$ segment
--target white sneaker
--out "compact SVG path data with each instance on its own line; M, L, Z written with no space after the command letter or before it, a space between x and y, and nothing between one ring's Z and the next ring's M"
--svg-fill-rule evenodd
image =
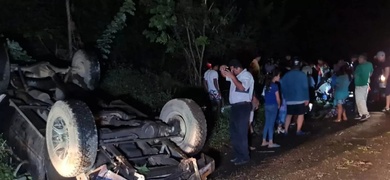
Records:
M1 94L0 97L0 103L3 101L6 96L6 94Z
M368 114L366 115L362 115L360 121L365 121L370 118L370 115Z
M277 134L284 134L285 132L284 128L283 130L282 127L278 127L277 132Z

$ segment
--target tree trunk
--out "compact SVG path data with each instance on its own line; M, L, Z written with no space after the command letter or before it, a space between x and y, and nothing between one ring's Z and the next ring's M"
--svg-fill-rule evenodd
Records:
M72 57L73 53L72 36L72 23L73 23L72 21L70 9L70 0L66 0L66 6L67 16L68 32L68 48L69 61Z
M74 4L71 4L70 9L70 15L72 34L73 46L74 44L73 48L77 49L76 50L84 48L84 44L82 40L81 41L81 37L79 31L78 32L76 24L73 20L71 15L74 13Z

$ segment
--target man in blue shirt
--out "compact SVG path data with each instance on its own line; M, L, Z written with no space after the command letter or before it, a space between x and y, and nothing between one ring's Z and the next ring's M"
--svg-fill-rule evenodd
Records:
M304 115L307 110L307 106L309 103L309 87L307 77L307 75L300 70L301 62L298 58L294 58L293 63L293 67L290 71L285 74L281 80L281 90L284 98L285 98L287 106L287 114L285 122L285 134L289 134L288 133L289 126L291 122L292 116L297 116L297 135L303 135L307 134L301 131L304 120Z

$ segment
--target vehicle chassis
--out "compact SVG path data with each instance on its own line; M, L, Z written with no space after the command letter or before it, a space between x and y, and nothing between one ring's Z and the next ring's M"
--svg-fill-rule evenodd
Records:
M174 143L170 139L174 137L180 136L180 126L176 123L167 124L156 118L149 117L122 101L113 101L107 105L103 103L100 107L103 109L94 114L98 129L98 153L95 164L91 170L77 176L77 180L105 178L102 174L106 175L111 173L110 179L204 179L214 171L215 164L213 159L202 153L198 156L198 159L190 158ZM29 84L20 69L16 72L24 87L18 90L9 90L11 107L15 108L19 115L30 125L34 132L45 138L45 134L43 130L46 128L45 121L41 116L37 114L37 110L50 111L51 105L38 99L32 103L26 103L19 94L26 94ZM139 163L153 165L156 167L142 169L146 167L134 166ZM46 167L46 173L51 173ZM41 154L38 151L32 154ZM28 148L32 151L35 148ZM141 176L140 171L144 171ZM51 179L46 175L46 179ZM50 165L44 164L45 167Z

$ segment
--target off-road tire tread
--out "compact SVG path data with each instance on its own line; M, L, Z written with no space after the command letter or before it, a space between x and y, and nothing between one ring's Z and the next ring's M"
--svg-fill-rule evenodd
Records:
M100 79L100 65L98 55L92 51L83 49L78 50L80 51L84 54L84 58L89 60L91 64L89 73L91 77L92 81L91 84L93 87L93 89L90 89L88 84L84 85L87 87L81 87L87 90L93 90L98 87ZM78 51L74 52L77 53L77 52ZM83 83L85 83L84 81ZM73 57L72 58L73 60ZM98 69L95 69L96 68Z
M70 108L73 115L73 119L75 120L73 128L76 128L77 135L78 139L77 148L78 153L77 153L76 157L72 157L74 164L70 165L74 167L72 172L68 174L61 174L65 177L74 177L89 170L94 164L96 159L97 153L97 146L98 142L97 137L97 131L95 122L94 117L92 113L88 107L84 102L75 100L68 100L63 102Z
M196 103L195 101L188 99L173 99L166 103L164 107L163 108L162 113L167 110L164 108L170 108L174 106L186 106L188 107L190 112L180 112L181 116L185 116L185 115L181 113L191 113L195 120L196 121L192 121L192 125L194 125L195 126L190 129L196 131L196 132L192 134L196 136L191 148L192 149L188 151L186 146L181 144L176 143L178 146L180 148L187 154L191 156L197 154L202 150L206 140L207 134L207 124L206 119L202 110ZM162 119L165 118L160 116L161 120L167 123L168 119ZM186 134L186 138L191 138L187 136Z
M206 119L202 110L195 102L195 101L187 99L180 99L184 101L185 101L188 106L193 114L196 120L197 118L196 124L199 130L201 130L197 133L199 134L196 139L197 144L198 144L195 149L191 152L190 151L189 155L195 155L199 153L203 148L204 145L206 141L207 133L207 124Z

